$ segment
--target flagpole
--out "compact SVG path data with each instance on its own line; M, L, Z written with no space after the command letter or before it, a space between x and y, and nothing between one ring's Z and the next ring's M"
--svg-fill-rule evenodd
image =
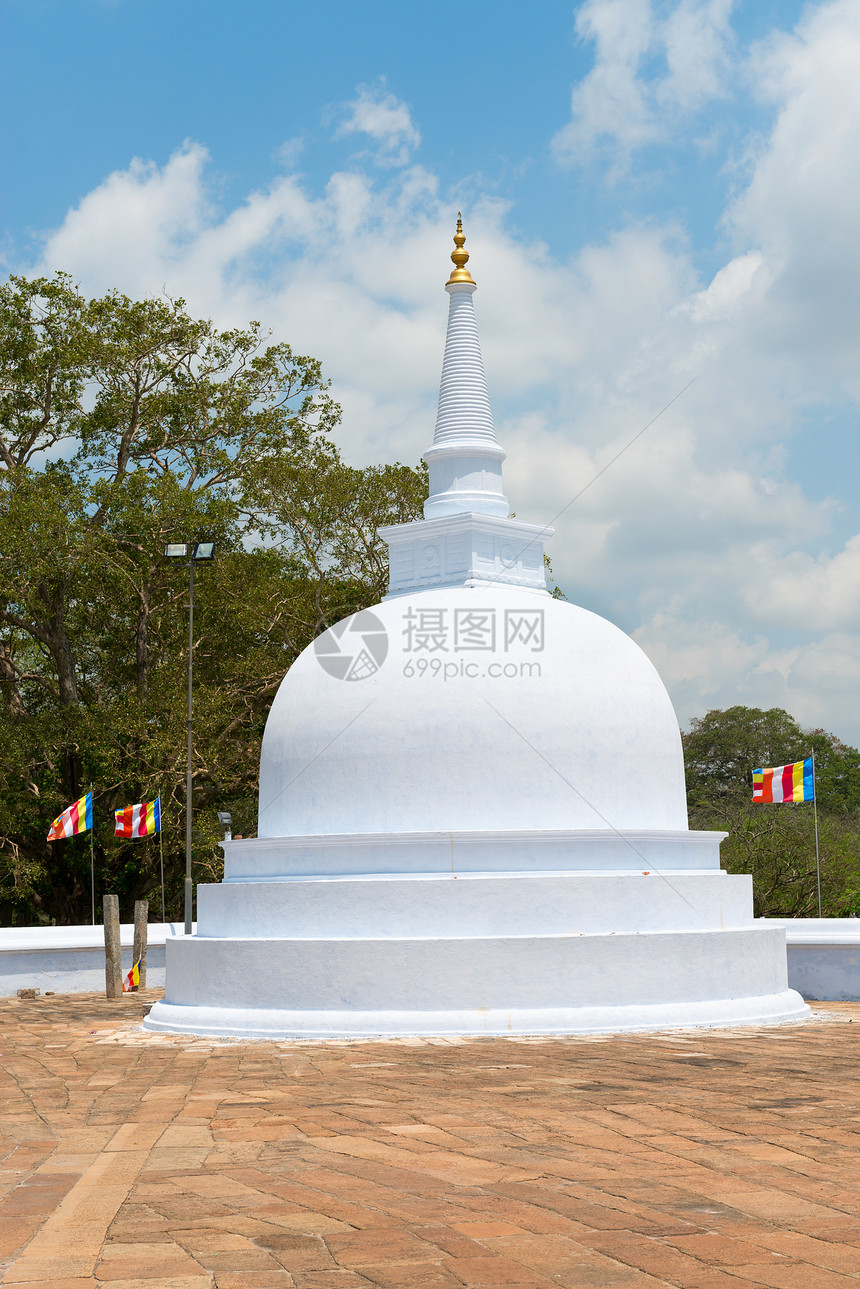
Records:
M92 925L95 926L95 905L94 882L94 846L93 842L94 822L93 817L93 825L90 829L91 851L91 894L92 916ZM91 782L89 791L92 795L93 786Z
M817 811L817 790L815 776L815 755L813 750L812 755L813 793L814 819L816 864L817 882L818 916L820 920L822 916L821 878L820 867L819 842Z
M163 858L163 825L162 808L159 795L159 837L160 859L161 892L162 914L162 923L166 923L165 908L164 881Z
M194 639L193 635L194 589L194 554L197 546L189 545L189 638L188 661L188 696L186 791L186 864L184 894L184 932L188 937L192 934L193 888L192 881L192 831L193 775L192 759L193 745L193 687L193 667Z

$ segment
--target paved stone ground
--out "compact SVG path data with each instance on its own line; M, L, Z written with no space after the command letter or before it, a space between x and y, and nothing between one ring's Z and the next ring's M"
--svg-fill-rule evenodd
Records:
M1 999L0 1275L4 1286L50 1286L54 1289L289 1289L407 1289L680 1286L684 1289L835 1288L860 1282L860 1070L860 1004L821 1004L814 1022L770 1029L674 1032L617 1038L418 1040L315 1044L217 1042L146 1034L140 1027L142 994L114 1001L83 994L25 1002Z

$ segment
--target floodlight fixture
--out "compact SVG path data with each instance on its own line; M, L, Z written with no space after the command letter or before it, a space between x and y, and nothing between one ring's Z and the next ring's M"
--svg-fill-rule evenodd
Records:
M219 824L222 828L232 828L232 816L230 812L224 811L218 811L217 816Z
M215 556L215 543L210 541L191 543L186 542L176 543L167 543L164 548L164 557L173 559L186 558L195 560L212 561Z

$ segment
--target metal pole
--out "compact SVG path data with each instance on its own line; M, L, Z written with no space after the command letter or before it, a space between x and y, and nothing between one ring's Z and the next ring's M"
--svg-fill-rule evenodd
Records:
M93 827L90 828L91 852L91 899L92 925L96 926L95 915L94 873L94 846L93 842L94 822L93 817ZM90 793L92 793L92 783L90 786Z
M189 627L187 748L186 815L186 864L185 887L185 935L192 935L192 903L193 899L192 876L192 740L193 736L192 717L193 645L194 579L194 545L190 543L189 574Z
M159 836L160 862L161 895L162 913L162 923L166 923L165 908L164 879L163 858L163 819L160 819Z
M821 875L820 868L819 841L817 810L817 788L815 778L815 759L813 751L812 756L813 790L816 866L817 880L818 918L822 918Z

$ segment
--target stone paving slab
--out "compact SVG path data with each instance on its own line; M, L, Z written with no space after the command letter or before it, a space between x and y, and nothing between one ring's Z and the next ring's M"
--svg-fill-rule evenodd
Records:
M21 1289L362 1289L542 1289L546 1287L846 1289L860 1279L860 1004L818 1004L813 1021L778 1027L552 1039L393 1040L313 1043L219 1041L147 1034L141 1027L142 1006L160 995L153 991L110 1001L93 994L0 1002L0 1284Z

